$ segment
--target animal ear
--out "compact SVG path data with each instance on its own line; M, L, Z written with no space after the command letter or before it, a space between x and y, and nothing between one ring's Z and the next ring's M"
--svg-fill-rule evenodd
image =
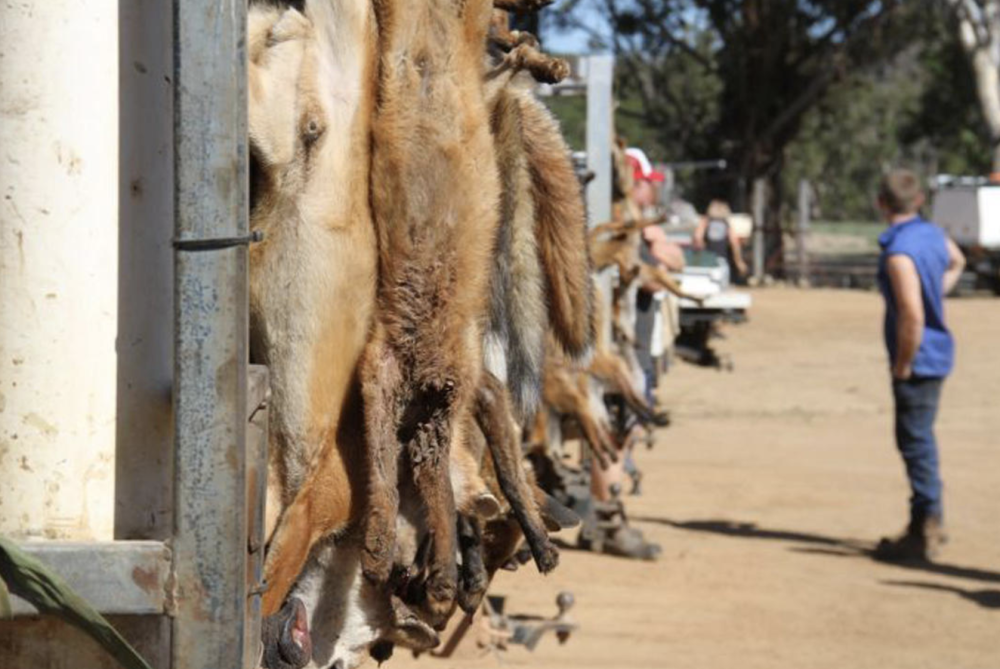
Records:
M480 494L474 501L473 507L477 516L484 521L489 521L499 516L502 510L500 503L494 495L488 492Z
M289 8L282 14L278 20L272 27L269 33L269 47L279 43L295 39L302 39L308 36L312 29L312 24L304 15L294 8Z
M399 599L392 596L393 616L390 632L380 643L388 642L418 651L429 650L439 645L440 639L436 631L429 625L423 621Z
M247 23L247 43L248 59L251 64L257 64L261 62L267 49L287 40L306 38L313 25L303 14L293 8L282 11L275 7L258 4L253 4L248 12Z
M549 494L543 492L544 498L539 509L547 530L553 532L574 527L580 524L581 520L579 516L572 510L562 504Z

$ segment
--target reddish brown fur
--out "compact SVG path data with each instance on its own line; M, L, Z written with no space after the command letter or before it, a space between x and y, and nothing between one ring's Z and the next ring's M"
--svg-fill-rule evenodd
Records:
M491 374L484 374L477 396L475 413L478 425L485 435L492 459L497 484L510 505L513 513L526 538L539 571L546 574L558 565L558 552L549 540L533 493L523 469L519 433L514 422L506 390Z
M566 360L561 354L551 337L547 353L542 395L545 404L558 413L575 419L583 432L584 438L600 465L605 468L609 465L608 460L617 461L617 446L608 426L595 415L590 403L587 374L582 369Z
M524 147L527 155L532 177L532 195L536 204L536 226L540 255L546 278L551 326L555 336L566 352L573 356L582 355L590 346L593 336L591 325L593 304L589 282L590 263L586 239L586 218L583 201L568 150L557 123L548 110L529 93L523 91L519 96L524 130Z
M396 465L402 445L418 491L422 498L434 544L426 590L431 615L439 621L451 609L456 585L454 498L447 472L448 450L462 439L461 428L480 373L482 332L491 249L497 218L498 184L482 84L486 34L492 6L482 0L469 0L459 6L445 0L378 0L375 4L380 44L379 98L373 126L372 203L379 245L378 309L375 334L365 354L362 368L370 457L370 500L362 562L365 574L375 582L386 583L392 565L396 512Z
M663 416L657 415L655 409L648 403L634 383L628 362L617 351L613 342L608 340L606 334L608 317L598 282L593 281L595 309L594 311L595 321L594 327L596 334L594 349L587 371L612 391L619 393L628 405L643 422L658 422L665 420Z
M282 506L289 506L271 540L265 576L270 586L262 601L265 616L277 612L316 539L347 524L359 511L355 490L364 483L356 459L362 451L356 367L369 331L375 295L376 244L367 195L369 133L373 96L374 43L370 10L364 0L343 0L333 18L330 5L316 2L308 18L296 11L254 7L250 15L250 136L254 167L252 227L266 233L265 240L250 250L251 351L255 359L270 366L272 388L268 509L268 529L273 529ZM321 75L331 67L341 73L348 92L331 91L331 82ZM352 49L334 52L330 44L354 40Z

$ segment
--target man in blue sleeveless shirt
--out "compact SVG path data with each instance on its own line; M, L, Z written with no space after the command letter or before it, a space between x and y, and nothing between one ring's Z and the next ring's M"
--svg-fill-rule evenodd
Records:
M943 298L957 283L965 264L963 254L939 227L921 218L919 211L925 200L918 177L907 170L895 170L882 180L878 196L878 206L889 227L878 237L882 251L879 261L878 282L886 304L884 334L890 360L895 408L895 437L911 485L910 522L904 533L898 537L882 539L876 550L876 557L889 560L931 559L946 539L943 527L942 485L939 473L938 449L933 429L944 379L952 369L954 358L954 341L945 323Z

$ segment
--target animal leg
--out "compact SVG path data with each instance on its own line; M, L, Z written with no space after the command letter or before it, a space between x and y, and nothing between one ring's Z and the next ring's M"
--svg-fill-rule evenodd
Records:
M588 402L587 397L564 372L550 370L544 381L543 396L545 400L555 411L575 418L584 434L584 439L602 469L608 469L609 462L617 462L617 451L615 443L608 431L594 415Z
M311 547L314 543L311 516L311 487L307 484L301 489L299 494L283 515L269 547L265 567L265 581L267 588L263 594L261 604L263 616L270 616L277 613L305 564Z
M432 538L432 550L428 571L426 601L429 615L435 623L444 623L454 606L457 587L457 573L456 552L457 548L455 500L449 473L449 452L451 447L455 386L447 381L442 387L426 389L413 401L425 418L416 424L414 433L404 441L412 470L415 487L424 504L428 528Z
M351 485L341 452L332 440L326 444L306 481L280 519L269 546L265 568L265 581L268 587L262 597L262 611L265 616L276 613L304 567L312 548L317 541L347 525L353 512L350 489Z
M475 401L475 415L489 447L495 466L497 482L511 506L512 512L520 525L540 573L548 573L558 565L558 551L549 539L531 491L526 482L520 460L521 456L518 441L511 429L510 414L506 392L498 380L489 373L484 373Z
M645 424L653 424L660 427L664 427L670 424L669 414L657 411L636 391L629 378L627 371L622 368L622 363L611 354L600 352L595 355L590 368L595 377L606 383L620 393L628 406L639 418Z
M367 446L368 490L362 557L362 569L366 578L377 584L387 584L392 571L396 532L396 519L398 512L398 476L399 440L396 431L402 374L398 360L384 340L383 334L378 326L375 335L365 351L361 366Z
M458 514L458 533L459 547L462 559L458 599L459 607L468 614L473 614L477 609L487 589L489 581L483 559L481 530L477 518Z
M558 83L570 75L569 63L563 59L546 54L539 49L537 39L529 33L514 31L491 37L492 42L501 50L507 52L499 63L487 73L487 80L492 80L506 73L511 77L523 70L527 70L535 80L541 83L553 84Z

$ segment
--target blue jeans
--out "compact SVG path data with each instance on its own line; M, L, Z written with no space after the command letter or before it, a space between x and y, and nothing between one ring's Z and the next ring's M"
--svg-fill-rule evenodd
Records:
M655 390L657 383L657 373L655 369L656 362L654 360L651 367L642 369L645 379L645 398L648 404L652 407L655 403Z
M938 449L933 429L944 378L922 378L914 377L906 380L893 380L893 390L895 405L895 433L897 446L903 458L912 492L910 501L911 523L921 523L928 518L941 518L943 512L942 499L942 484L939 472Z

